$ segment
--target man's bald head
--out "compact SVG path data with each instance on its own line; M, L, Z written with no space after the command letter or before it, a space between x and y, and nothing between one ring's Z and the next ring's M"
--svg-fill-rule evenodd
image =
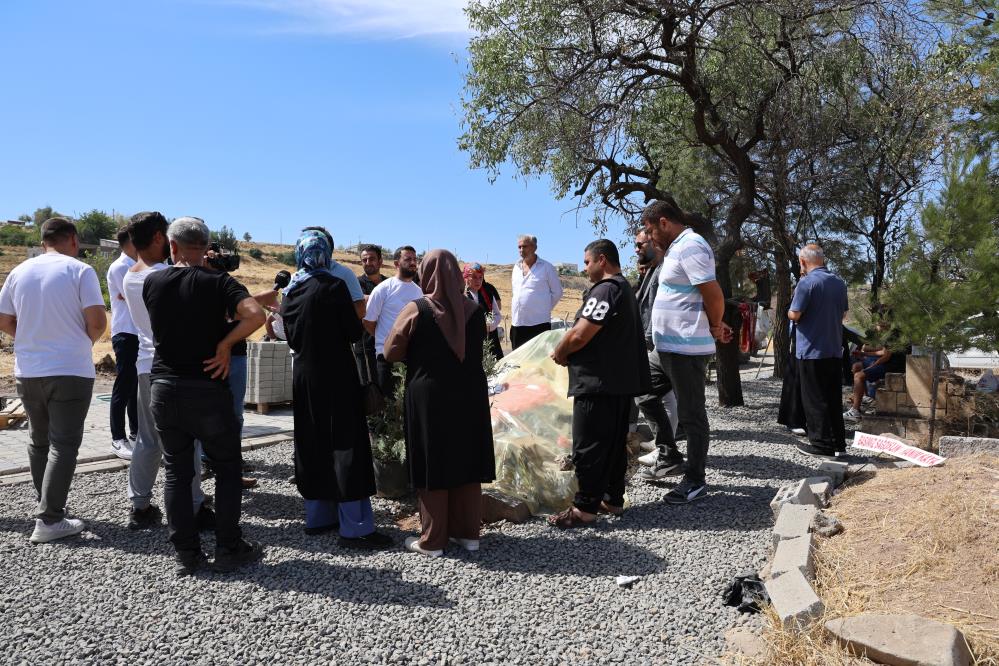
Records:
M809 268L813 268L820 267L825 265L825 256L822 248L817 244L812 243L804 246L799 253L799 260Z

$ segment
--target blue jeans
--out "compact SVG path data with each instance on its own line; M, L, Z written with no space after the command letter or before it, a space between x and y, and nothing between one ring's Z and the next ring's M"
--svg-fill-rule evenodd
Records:
M230 363L230 371L227 380L233 399L233 404L236 417L240 427L240 434L241 436L244 419L244 411L247 377L247 355L240 356L232 356Z

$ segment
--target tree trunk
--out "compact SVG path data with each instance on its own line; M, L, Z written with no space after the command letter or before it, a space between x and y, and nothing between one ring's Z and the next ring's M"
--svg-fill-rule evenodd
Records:
M937 400L937 396L939 381L940 351L934 350L931 354L931 387L930 406L929 429L927 448L932 451L935 431L935 423Z
M742 323L742 318L737 305L732 304L728 299L731 294L730 262L732 256L720 252L716 259L717 278L726 298L725 310L723 319L733 330L733 340L724 344L716 342L716 364L717 368L719 405L725 407L740 406L744 405L739 366L739 334Z
M792 296L791 273L787 258L783 256L783 252L778 248L775 254L776 274L775 278L777 291L777 295L774 318L774 332L773 336L774 352L774 364L773 377L778 378L783 378L788 367L792 360L790 356L790 328L786 313L789 308Z
M872 307L879 305L880 299L880 295L887 269L886 264L886 247L885 234L887 223L880 215L874 221L872 237L872 241L874 253L874 266L871 285L871 292L870 299Z

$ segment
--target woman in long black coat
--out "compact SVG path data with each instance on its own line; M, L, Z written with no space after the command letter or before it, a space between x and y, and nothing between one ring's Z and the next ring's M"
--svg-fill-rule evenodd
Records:
M405 395L405 433L411 481L418 494L422 536L406 539L407 550L439 557L450 539L469 551L478 550L481 521L481 484L495 480L495 468L487 382L481 362L486 331L485 314L481 306L465 297L463 276L454 255L444 250L434 250L426 254L420 268L420 283L426 296L404 306L384 344L384 355L389 362L405 361L407 368Z
M332 243L324 231L306 230L295 246L298 270L286 290L281 311L288 342L295 355L293 366L293 394L296 484L305 501L307 534L316 534L339 529L341 545L358 548L379 548L390 545L392 539L375 531L370 499L375 490L371 450L363 409L362 391L351 345L360 338L362 329L345 282L332 274Z

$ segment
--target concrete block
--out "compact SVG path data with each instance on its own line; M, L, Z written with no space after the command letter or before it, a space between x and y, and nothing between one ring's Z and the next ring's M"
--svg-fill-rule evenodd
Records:
M811 531L812 521L818 512L817 508L811 505L805 505L785 504L781 509L772 533L773 546L776 548L781 541L792 539L808 535Z
M972 656L962 633L952 626L914 615L865 614L826 622L825 627L839 643L854 655L866 657L874 662L899 666L920 665L949 666L969 666L972 662Z
M885 378L885 385L888 390L894 392L900 392L904 393L906 389L905 384L905 377L904 373L886 373Z
M875 395L875 409L878 414L894 414L898 408L897 399L898 394L894 392L878 390Z
M780 576L776 576L765 582L765 588L770 598L772 606L783 624L786 628L803 628L810 624L824 613L824 604L818 597L803 574L799 571L790 571Z
M798 571L804 575L807 580L813 580L815 575L811 532L805 535L780 541L777 546L771 565L771 575L775 578L790 572Z
M999 455L999 439L994 438L978 437L942 436L939 440L939 453L942 457L949 458L965 457L979 453L985 453L993 455Z
M810 489L817 499L821 502L820 506L823 507L827 505L832 495L833 486L832 479L827 476L814 476L807 479L808 484Z
M838 486L843 483L847 475L849 464L844 462L830 461L825 461L816 468L817 476L826 476L830 478L834 486Z
M947 392L949 396L965 396L965 384L964 380L958 377L947 377Z
M808 504L816 507L821 508L821 504L819 500L812 492L806 480L803 479L781 488L770 504L775 520L784 504L792 504L803 505Z

